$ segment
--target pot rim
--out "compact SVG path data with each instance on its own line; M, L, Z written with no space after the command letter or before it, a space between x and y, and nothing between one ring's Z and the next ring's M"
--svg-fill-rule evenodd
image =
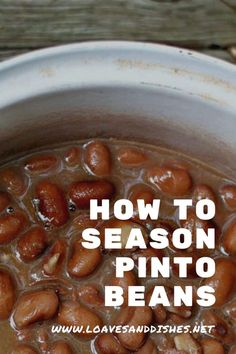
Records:
M227 70L232 70L236 72L236 68L235 64L226 61L222 59L218 58L199 52L195 50L186 49L181 47L149 42L136 41L122 40L99 40L95 41L86 41L75 43L71 43L48 47L29 51L29 52L17 55L11 58L5 60L0 63L0 71L7 69L11 66L18 65L26 61L36 59L54 54L58 54L67 53L71 51L74 51L86 49L110 49L110 50L119 48L122 49L140 49L144 50L146 49L165 52L167 54L174 54L178 53L187 56L187 57L192 56L199 59L221 67Z
M157 88L167 92L192 97L232 112L236 114L236 66L228 62L186 49L159 44L127 41L91 41L52 47L33 51L5 61L0 64L0 108L10 105L34 96L71 89L90 87L113 86L137 86L149 88Z

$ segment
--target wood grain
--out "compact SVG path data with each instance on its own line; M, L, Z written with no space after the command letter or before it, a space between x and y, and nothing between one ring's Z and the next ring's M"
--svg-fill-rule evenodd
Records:
M0 0L0 60L20 52L55 45L86 40L116 39L127 40L137 40L163 43L201 50L209 51L213 54L227 59L231 58L226 50L236 44L236 6L230 0L97 0Z

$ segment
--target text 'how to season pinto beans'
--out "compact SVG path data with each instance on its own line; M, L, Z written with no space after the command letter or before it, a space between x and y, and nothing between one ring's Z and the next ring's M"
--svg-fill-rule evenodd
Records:
M129 221L132 217L134 212L134 208L132 202L127 199L116 200L113 206L113 212L114 218L112 223L102 230L102 234L96 228L90 228L83 230L82 235L83 240L80 245L90 250L96 250L101 246L109 251L120 250L124 250L147 249L147 240L149 240L149 247L157 249L164 249L169 246L168 231L163 228L153 228L148 236L143 227L138 227L133 223ZM145 286L132 285L127 287L125 297L123 287L118 285L105 286L105 306L121 306L128 297L127 306L143 306L147 305L152 306L161 305L170 306L170 304L164 286L155 286L149 302L145 302ZM117 257L115 261L116 273L116 278L123 278L125 273L136 269L138 278L147 278L147 257L139 257L137 263L130 257ZM170 257L151 257L149 266L150 270L149 275L152 278L171 278L170 268L171 269ZM145 205L143 200L137 200L137 212L140 220L145 220L149 219L157 221L159 216L160 204L160 199L155 199L150 203ZM196 240L196 249L202 249L206 248L211 249L215 249L215 232L214 227L206 230L197 227L195 236ZM172 232L172 241L173 245L176 249L185 250L189 248L193 243L193 239L190 229L178 228ZM99 206L96 199L90 200L90 220L97 220L99 216L103 220L109 220L110 212L109 200L102 200ZM215 262L212 258L204 256L199 258L196 262L195 265L197 275L202 278L211 278L215 273ZM173 287L174 291L174 306L180 306L183 304L187 306L192 306L193 292L192 286L182 287L177 285ZM196 202L196 215L201 220L211 220L215 215L215 205L213 201L208 199L202 199ZM202 306L211 306L215 303L214 290L210 285L204 285L197 288L196 295L201 298L195 301ZM177 207L177 211L179 220L186 220L188 216L188 207L192 206L193 202L191 199L174 199L173 205ZM181 278L187 278L187 268L189 264L193 264L193 257L173 257L172 264L179 266L178 275ZM127 221L125 226L119 225L120 221Z

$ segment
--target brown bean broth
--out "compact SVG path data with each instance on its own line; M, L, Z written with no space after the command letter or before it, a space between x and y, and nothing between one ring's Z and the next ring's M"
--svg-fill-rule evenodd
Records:
M115 199L128 198L130 190L134 185L143 183L151 188L156 198L161 198L161 218L171 220L178 224L176 217L176 211L172 204L173 198L164 194L153 184L149 183L146 176L146 172L152 165L179 164L184 164L192 177L193 185L203 183L211 186L217 196L217 211L215 222L220 231L234 216L234 212L227 209L220 196L219 191L222 186L229 183L234 185L235 181L229 181L227 177L200 162L179 154L175 152L149 145L145 145L113 140L104 140L111 152L112 160L112 166L111 175L103 177L115 184L116 190ZM49 251L52 243L59 238L65 238L69 244L66 257L70 257L73 242L82 231L75 228L73 221L81 214L89 214L88 210L84 211L77 208L70 212L70 219L66 224L60 227L56 227L48 224L44 225L49 239L49 245L40 257L29 263L24 263L21 259L16 247L20 234L7 245L0 245L0 267L9 269L15 281L18 295L29 289L48 288L57 289L60 299L69 299L74 297L77 288L81 288L84 284L98 284L98 288L103 292L103 287L114 272L114 263L116 254L107 252L103 254L103 261L92 274L80 279L70 278L65 266L66 260L59 276L46 276L42 271L42 261ZM27 189L22 197L12 196L11 207L23 209L27 214L30 220L29 224L43 224L36 212L35 187L38 181L47 179L58 184L66 194L72 182L99 179L91 173L85 165L82 151L80 165L73 167L68 166L65 161L65 154L69 147L78 146L83 150L86 142L82 141L58 148L37 152L37 154L55 154L58 158L58 163L55 168L45 173L37 174L30 173L24 169L24 163L31 155L25 156L9 163L0 169L0 173L7 168L13 166L27 176ZM14 329L13 320L6 320L1 322L1 337L5 339L1 341L0 353L6 353L10 350L17 339L32 343L40 351L39 334L40 328L45 328L49 338L49 342L56 339L69 338L74 348L85 354L91 352L90 346L94 348L93 342L78 339L71 335L51 335L50 326L56 323L56 318L47 321L31 325L29 329L18 330ZM117 157L120 149L133 147L144 152L148 159L139 166L126 166L119 162ZM179 284L198 286L200 280L196 278L183 280L174 275L169 279L152 279L148 277L144 280L139 280L139 284L144 284L148 289L153 284L166 284L170 285ZM103 318L104 323L111 323L119 309L98 307L92 309ZM190 319L182 320L184 324L198 322L201 314L201 308L194 310ZM228 318L224 310L224 305L215 311L226 320L232 330L235 325L235 320ZM220 247L210 254L214 257L230 257L224 254L220 240ZM168 336L161 334L151 336L161 351L161 339ZM5 187L0 178L0 191L6 191ZM172 256L173 251L166 249L165 254ZM225 345L226 353L232 344ZM183 197L191 198L191 192ZM6 210L2 214L7 214Z

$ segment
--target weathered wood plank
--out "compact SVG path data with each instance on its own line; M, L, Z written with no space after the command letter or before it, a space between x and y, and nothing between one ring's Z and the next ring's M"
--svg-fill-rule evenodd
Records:
M214 57L236 64L236 58L233 57L229 51L230 50L216 50L208 49L204 49L200 51L203 52L201 53Z
M232 0L138 0L0 0L0 48L16 49L35 48L84 40L109 39L145 40L171 44L192 48L208 48L216 44L221 49L236 44L236 10L232 4ZM231 5L227 6L227 1L230 1Z
M8 50L0 49L0 61L6 60L14 57L18 55L23 54L27 52L29 51L27 49L21 50L17 49L13 50Z

